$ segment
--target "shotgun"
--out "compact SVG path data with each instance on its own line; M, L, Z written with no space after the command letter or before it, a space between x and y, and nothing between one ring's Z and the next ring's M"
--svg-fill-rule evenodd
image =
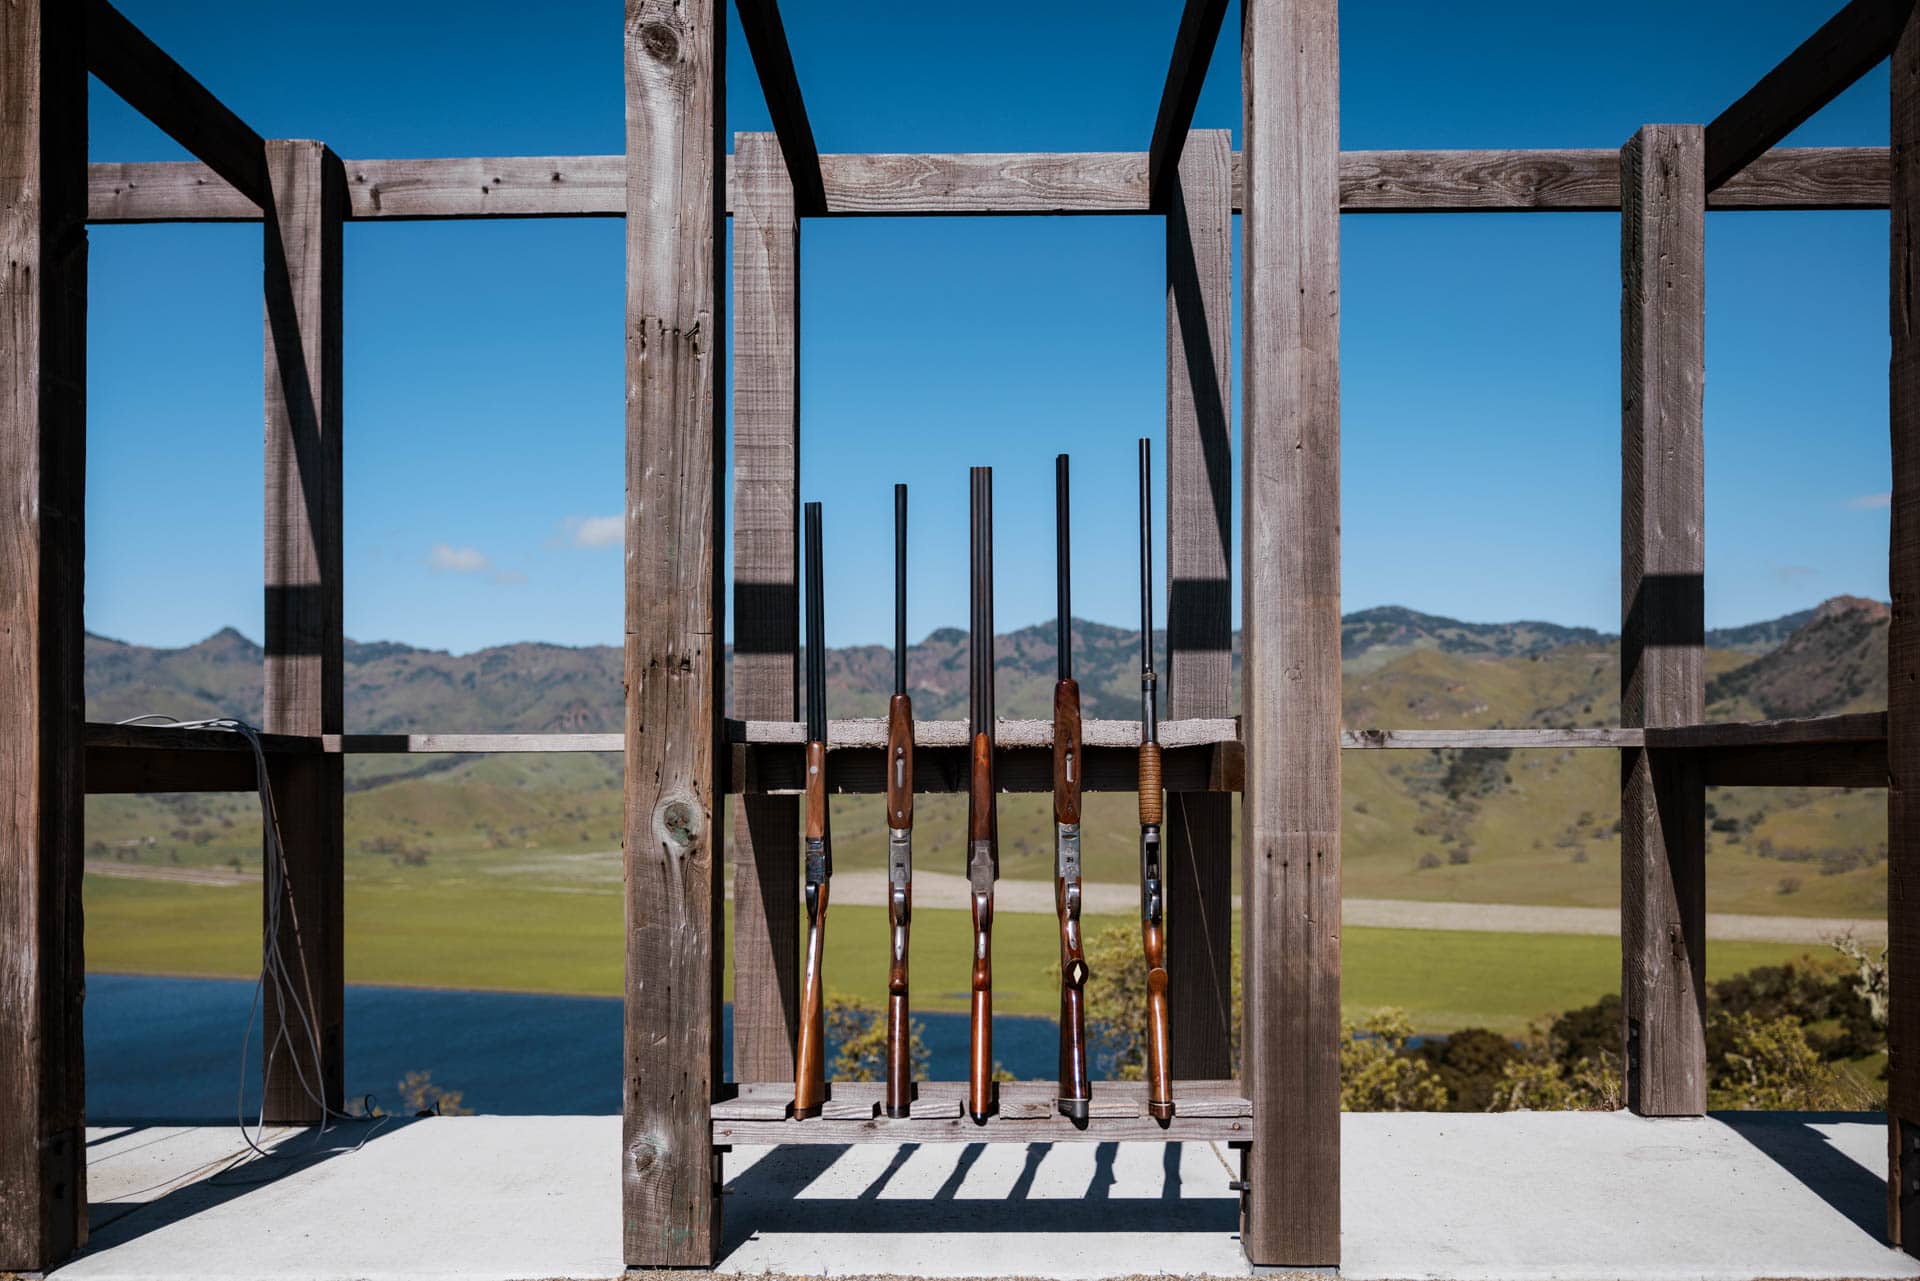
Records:
M968 866L974 946L971 980L969 1112L976 1124L984 1124L993 1109L992 1001L990 947L994 882L997 875L997 829L994 781L994 675L992 589L992 468L976 467L971 470L971 513L970 756L968 837Z
M1057 630L1058 673L1053 706L1053 790L1056 827L1056 907L1061 935L1060 1045L1058 1110L1076 1124L1084 1125L1089 1117L1090 1093L1084 1011L1084 990L1089 974L1081 935L1082 885L1080 857L1081 707L1077 683L1072 676L1070 579L1069 456L1061 454L1056 459Z
M824 1064L825 1034L822 963L832 861L826 786L827 762L822 583L821 579L821 506L818 502L805 504L807 739L805 754L804 894L808 933L796 1059L793 1116L802 1119L819 1115L825 1096Z
M1161 748L1157 740L1156 676L1153 664L1151 470L1149 438L1139 439L1142 654L1142 742L1139 750L1138 777L1141 865L1143 946L1147 968L1146 1080L1149 1115L1164 1124L1174 1116L1169 1070L1168 977L1165 967L1164 898L1161 858L1161 830L1163 801Z
M889 704L887 754L887 800L889 836L889 882L888 901L891 947L888 983L887 1065L885 1115L897 1118L910 1116L912 1088L911 1039L908 998L908 938L911 909L914 727L911 700L907 690L906 605L906 546L907 486L895 484L895 690Z

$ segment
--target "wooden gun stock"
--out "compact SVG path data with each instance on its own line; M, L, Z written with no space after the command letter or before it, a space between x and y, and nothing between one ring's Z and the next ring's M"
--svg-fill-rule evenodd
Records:
M1142 831L1143 894L1143 950L1147 968L1146 1080L1149 1116L1166 1123L1174 1114L1169 1063L1168 975L1165 967L1164 890L1161 862L1161 825L1163 820L1162 757L1158 742L1142 743L1139 754L1139 815Z
M889 898L890 952L888 982L887 1065L885 1112L890 1117L910 1116L912 1088L911 1038L908 996L908 941L911 910L911 860L913 724L910 697L896 693L889 705L887 761L887 800L889 835Z
M1056 863L1056 906L1061 936L1060 1040L1057 1105L1062 1114L1079 1123L1088 1118L1090 1095L1084 1000L1088 974L1081 931L1082 885L1080 866L1081 736L1081 708L1077 682L1066 677L1056 684L1054 702L1053 790L1057 848Z
M825 1098L825 1019L822 969L825 921L829 895L829 882L814 866L814 859L824 857L828 833L826 802L826 748L823 742L810 742L806 748L806 814L804 834L808 862L806 900L809 928L801 1003L795 1075L794 1117L804 1118L818 1115Z
M973 736L970 783L969 872L974 951L971 977L969 1111L976 1122L984 1122L992 1111L993 1091L991 956L990 946L993 905L993 781L992 740L986 732L977 733Z

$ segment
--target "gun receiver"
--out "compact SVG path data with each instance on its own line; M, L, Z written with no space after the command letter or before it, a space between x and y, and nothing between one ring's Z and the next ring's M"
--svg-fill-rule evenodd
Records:
M984 1123L993 1109L992 1001L990 952L994 881L997 875L997 824L994 781L994 674L992 598L992 469L978 466L971 471L971 516L970 757L968 847L968 866L974 946L971 982L969 1112L975 1123Z
M895 690L889 705L888 719L886 800L889 832L889 894L890 954L888 984L887 1063L885 1111L889 1117L909 1117L913 1090L908 992L908 940L911 909L914 728L912 706L906 683L906 534L907 488L903 483L895 485L896 564L895 583Z
M818 1116L825 1098L825 1029L822 969L825 925L832 865L826 782L827 762L821 547L821 507L817 502L805 505L807 726L804 841L805 859L804 891L808 933L795 1069L794 1117Z
M1060 1044L1057 1106L1061 1114L1084 1126L1091 1110L1084 1008L1085 986L1089 976L1081 932L1082 884L1080 860L1081 706L1077 682L1072 678L1069 527L1069 478L1067 454L1056 458L1058 674L1053 703L1053 788L1056 829L1056 907L1061 936Z
M1157 740L1156 676L1153 665L1152 550L1150 440L1139 440L1142 652L1142 737L1138 765L1139 816L1141 833L1142 926L1147 975L1146 1079L1149 1116L1165 1124L1174 1116L1169 1067L1168 976L1165 967L1164 888L1161 858L1161 831L1163 808L1161 748Z

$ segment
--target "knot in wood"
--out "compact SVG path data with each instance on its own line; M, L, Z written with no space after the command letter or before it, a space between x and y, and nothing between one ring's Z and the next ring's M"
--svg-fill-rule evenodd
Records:
M640 26L635 34L639 45L650 57L659 62L672 62L678 59L680 47L680 34L673 26L659 22L649 22Z
M655 814L656 837L671 851L682 856L698 845L704 831L704 814L698 803L685 795L664 798Z
M661 1142L656 1135L644 1134L636 1137L628 1150L628 1162L631 1172L638 1174L644 1173L654 1166L663 1154Z

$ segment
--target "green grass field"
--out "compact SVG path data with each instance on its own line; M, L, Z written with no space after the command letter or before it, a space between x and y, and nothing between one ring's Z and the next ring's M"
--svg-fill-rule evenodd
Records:
M396 875L348 879L346 959L349 982L600 995L620 993L623 961L621 898L597 885L537 885L480 875L417 877ZM1619 986L1619 944L1605 937L1354 928L1343 935L1343 1005L1350 1016L1385 1006L1403 1007L1423 1033L1477 1025L1517 1034L1539 1014L1588 1003ZM86 945L89 968L95 971L249 977L257 968L261 906L258 886L212 887L91 877L86 882ZM1057 956L1057 928L1051 916L1002 913L993 930L996 1009L1007 1014L1053 1014L1058 992L1048 971ZM965 1010L971 929L965 912L922 909L914 915L912 962L914 1005L920 1010ZM830 909L828 991L883 1003L886 912L878 907L841 905ZM1790 958L1808 949L1787 944L1723 943L1709 947L1709 975L1715 977ZM1088 918L1088 933L1130 922L1125 918Z

